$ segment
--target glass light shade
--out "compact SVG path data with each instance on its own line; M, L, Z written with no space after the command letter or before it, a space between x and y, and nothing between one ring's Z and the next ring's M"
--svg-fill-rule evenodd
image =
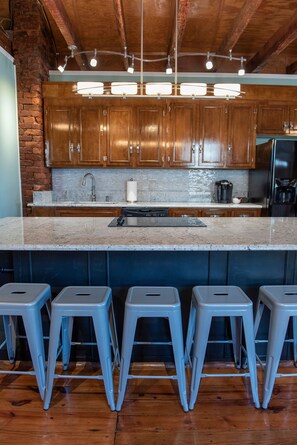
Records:
M180 95L185 96L203 96L207 94L207 84L205 83L181 83L180 86Z
M172 83L166 82L161 83L149 82L150 83L146 83L145 88L146 94L149 95L157 95L155 96L162 95L171 95L172 93Z
M104 84L101 82L86 82L80 81L82 82L77 82L77 93L83 95L103 95L104 93Z
M238 71L238 75L240 76L244 76L245 74L245 70L242 66Z
M137 83L135 82L112 82L111 85L111 94L118 95L136 95L137 93Z
M97 58L93 57L90 61L90 65L93 67L96 67L97 65Z
M241 92L240 85L241 84L229 84L225 83L227 84L215 84L214 87L214 96L225 97L235 97L240 95L240 90Z

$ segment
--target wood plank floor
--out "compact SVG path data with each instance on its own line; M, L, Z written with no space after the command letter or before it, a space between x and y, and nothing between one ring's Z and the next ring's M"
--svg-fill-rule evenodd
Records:
M124 404L120 413L110 412L106 402L102 381L78 380L56 380L51 406L47 412L43 410L34 377L24 376L0 375L0 445L7 445L96 445L200 445L204 444L221 445L249 444L274 445L296 445L297 411L297 377L277 379L269 409L260 411L253 407L248 378L203 378L195 409L185 414L180 407L176 382L168 380L137 380L129 381ZM160 373L160 367L162 372L171 374L173 370L162 365L143 365L135 365L138 373ZM96 370L84 364L78 364L73 372L81 374ZM208 372L222 372L223 365L215 364L208 366ZM295 371L291 363L282 363L282 372ZM262 387L262 372L259 368L260 395ZM115 379L117 388L118 376L116 372Z

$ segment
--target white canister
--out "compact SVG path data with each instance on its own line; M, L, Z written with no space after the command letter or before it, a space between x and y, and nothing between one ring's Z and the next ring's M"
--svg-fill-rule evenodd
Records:
M132 177L131 179L127 181L127 202L136 202L137 200L137 181L134 181Z

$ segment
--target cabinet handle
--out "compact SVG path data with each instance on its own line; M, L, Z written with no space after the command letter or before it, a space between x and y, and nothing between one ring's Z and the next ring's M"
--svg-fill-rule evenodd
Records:
M165 157L163 155L162 157L162 163L166 162L165 161Z
M294 130L294 122L292 121L290 121L290 130Z
M167 160L169 163L171 159L170 160L170 156L169 157L168 155Z
M192 152L194 155L195 151L195 143L193 143L192 146Z
M129 151L132 156L133 153L133 148L132 143L129 147Z
M230 144L228 144L228 151L231 152L232 150L232 145Z
M71 153L73 153L74 147L73 143L70 143L69 145L69 149Z
M138 143L136 146L136 151L139 155L140 151L140 146Z
M283 124L283 130L285 133L288 127L288 125L286 121L284 121Z
M202 146L203 145L199 144L199 153L202 153Z
M80 153L81 151L81 147L79 143L77 145L77 152Z

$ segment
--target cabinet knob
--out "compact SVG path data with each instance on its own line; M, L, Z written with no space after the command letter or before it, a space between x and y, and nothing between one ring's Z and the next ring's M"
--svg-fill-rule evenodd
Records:
M168 155L167 160L169 163L171 159L170 160L170 156L169 157Z
M132 156L133 153L133 148L132 143L129 147L129 151Z
M81 146L78 142L77 147L77 152L80 153L81 151Z
M292 121L290 121L290 130L294 130L294 122Z
M74 147L73 143L70 143L69 145L69 149L71 153L73 153Z
M285 132L287 130L288 126L287 122L285 120L283 123L283 131Z
M199 149L199 153L202 153L202 146L200 143L198 149Z
M194 155L195 152L195 147L196 149L195 144L194 142L192 145L192 152Z
M136 151L139 155L140 151L140 146L138 143L136 146Z
M231 152L232 150L232 144L228 144L228 151Z

